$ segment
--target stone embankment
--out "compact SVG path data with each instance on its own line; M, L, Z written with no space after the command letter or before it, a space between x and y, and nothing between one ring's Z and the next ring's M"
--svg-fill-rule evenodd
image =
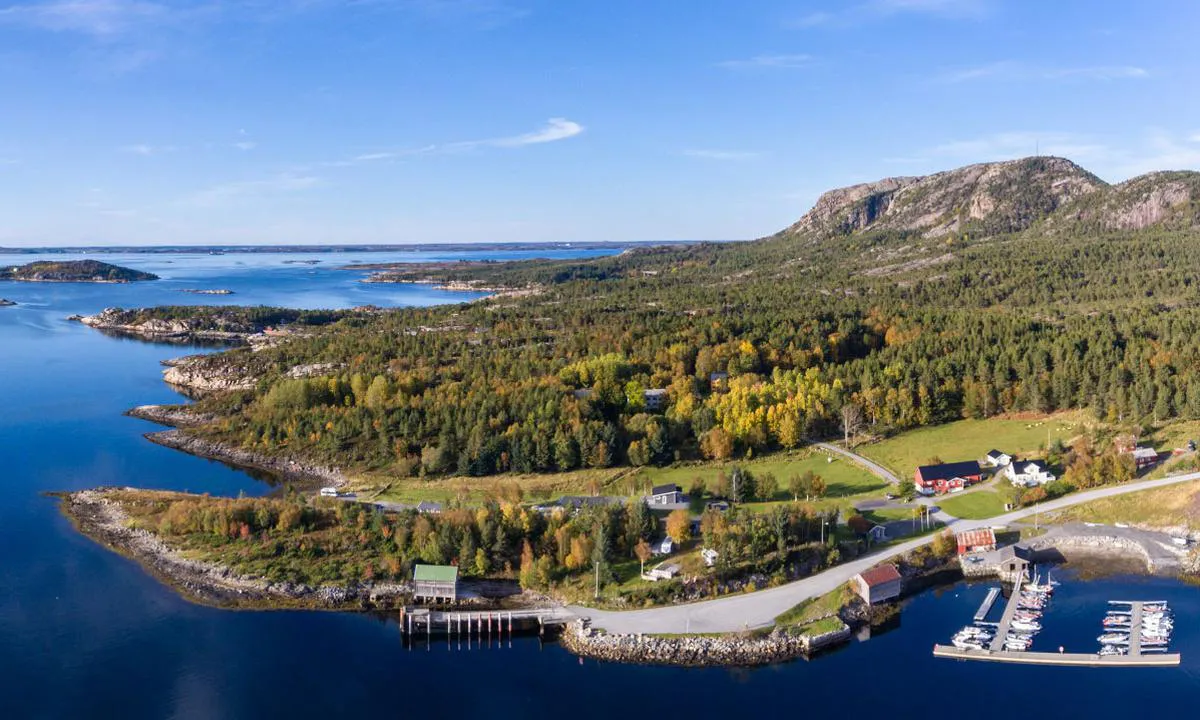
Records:
M181 430L168 430L144 435L151 442L197 456L219 461L242 468L253 468L273 474L284 480L334 487L341 487L347 484L347 479L339 468L303 462L293 459L276 458L187 433Z
M137 561L159 580L173 587L187 598L200 603L226 607L257 607L343 609L365 609L398 605L410 595L412 589L405 583L362 583L351 587L313 586L292 582L272 583L264 579L242 576L218 564L186 558L149 531L131 527L129 516L120 505L109 497L106 489L80 491L62 496L63 510L83 534L104 545Z
M812 654L821 649L847 641L851 635L849 627L816 636L796 635L777 629L767 634L696 636L613 635L593 630L586 620L577 620L568 624L561 638L562 645L574 654L612 662L699 667L719 666L724 667L766 665Z

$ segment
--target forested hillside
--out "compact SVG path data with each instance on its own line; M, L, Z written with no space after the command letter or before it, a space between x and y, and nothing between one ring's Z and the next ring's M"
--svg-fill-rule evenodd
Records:
M1141 423L1175 416L1200 417L1200 310L1194 285L1200 266L1191 181L1184 175L1163 173L1111 187L1063 159L1036 158L970 168L897 185L926 188L918 199L899 190L876 220L846 224L830 193L805 221L761 242L645 249L595 261L540 262L440 268L434 278L525 289L527 293L462 306L400 310L356 318L261 352L232 351L219 361L259 376L256 391L209 397L203 404L224 419L202 431L267 453L286 453L406 474L527 472L743 456L839 434L846 418L884 431L1007 412L1086 407L1113 423ZM292 367L319 363L340 369L327 377L287 378ZM933 224L881 222L879 218L937 217ZM835 196L860 209L866 196L856 190ZM1103 220L1141 214L1135 229ZM1142 212L1149 196L1162 212Z

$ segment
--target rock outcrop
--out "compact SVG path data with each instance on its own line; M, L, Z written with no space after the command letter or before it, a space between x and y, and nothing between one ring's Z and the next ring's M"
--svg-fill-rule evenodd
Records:
M107 308L99 314L88 316L75 316L71 318L95 329L154 340L211 340L233 342L246 341L249 336L259 333L261 329L251 324L231 322L216 322L214 316L198 316L182 318L165 318L146 316L140 311L117 308Z
M249 390L254 388L257 382L257 375L244 365L232 362L227 354L219 356L202 354L187 356L166 361L162 364L167 366L163 373L163 378L166 383L185 390L198 393L220 392Z

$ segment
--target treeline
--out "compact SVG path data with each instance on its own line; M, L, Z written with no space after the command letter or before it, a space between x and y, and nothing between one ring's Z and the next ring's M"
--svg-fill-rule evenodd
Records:
M1117 423L1150 423L1176 417L1200 417L1200 314L1191 280L1200 269L1189 235L1147 232L1100 238L1021 236L988 241L954 239L951 259L881 274L863 272L869 258L944 256L947 245L900 235L851 236L839 247L805 245L797 240L639 251L593 261L603 278L546 284L537 296L449 307L411 309L364 315L253 355L265 372L258 392L205 401L225 419L213 431L261 451L311 455L343 465L361 465L406 474L538 472L630 464L659 464L700 457L721 459L797 446L811 438L838 435L853 418L881 432L1008 412L1092 408L1100 419ZM488 267L489 281L502 280L505 273L554 275L574 263ZM336 375L298 380L284 377L289 367L328 362L341 368Z

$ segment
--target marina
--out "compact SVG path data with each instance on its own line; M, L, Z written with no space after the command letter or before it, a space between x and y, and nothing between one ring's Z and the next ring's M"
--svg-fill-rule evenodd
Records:
M1102 621L1104 632L1096 638L1101 647L1097 653L1067 653L1062 646L1055 652L1031 651L1035 637L1042 629L1042 616L1058 584L1048 577L1043 584L1034 573L1030 580L1026 569L1020 573L998 623L984 622L1000 593L1000 588L991 588L973 618L973 625L966 626L954 635L951 645L934 645L933 655L938 658L1043 665L1110 667L1167 667L1181 664L1181 655L1168 651L1173 621L1166 601L1108 601L1110 609Z

